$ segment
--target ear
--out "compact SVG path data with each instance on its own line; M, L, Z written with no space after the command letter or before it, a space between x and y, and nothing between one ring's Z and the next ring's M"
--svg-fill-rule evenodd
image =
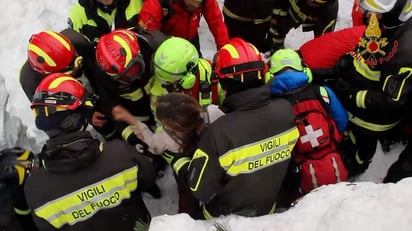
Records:
M268 83L274 76L271 72L267 72L265 75L265 83Z
M181 82L179 82L183 89L189 89L193 88L194 85L196 81L196 75L190 72L179 81Z

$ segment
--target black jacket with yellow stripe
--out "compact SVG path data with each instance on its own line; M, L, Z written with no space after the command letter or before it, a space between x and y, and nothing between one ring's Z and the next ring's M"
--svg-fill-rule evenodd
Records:
M352 92L348 98L345 94L339 93L339 89L337 89L338 96L344 106L350 114L349 119L351 124L360 128L366 132L379 133L384 134L394 130L400 122L404 112L409 107L412 90L412 49L409 40L412 35L412 20L410 19L402 25L388 32L380 31L379 27L368 26L362 39L355 51L351 53L350 68L340 75L349 83Z
M223 102L222 106L228 113L211 124L203 133L197 149L192 159L185 157L181 158L174 162L173 167L178 176L185 179L194 196L204 204L203 212L206 219L220 215L235 214L247 216L257 216L274 213L278 192L286 172L294 145L299 135L294 122L294 115L290 104L287 100L280 98L271 98L268 87L264 86L236 93L227 97Z
M95 0L80 0L71 8L68 20L69 27L85 35L95 44L101 36L110 32L114 29L135 27L137 24L137 19L143 4L143 0L115 0L113 4L109 6L106 6Z
M95 58L93 47L89 40L82 34L75 31L69 28L68 28L58 32L68 38L74 47L77 55L82 56L83 62L81 69L76 73L75 77L84 82L84 79L87 79L93 89L95 88L97 83L94 76ZM37 87L41 81L46 75L40 73L33 69L28 62L27 59L21 68L19 80L23 90L31 102L35 91Z
M103 144L93 139L88 132L79 132L71 134L59 136L48 141L43 152L43 167L34 172L29 176L25 185L25 193L29 207L31 208L36 225L41 230L132 230L137 220L145 222L150 221L150 215L140 195L140 191L152 187L156 176L152 164L138 153L135 148L119 140L110 141Z
M115 121L112 117L112 110L114 106L120 105L127 109L132 115L149 126L154 124L154 117L150 105L150 90L153 81L152 57L154 52L159 45L168 37L159 31L148 31L135 28L133 30L138 37L138 42L144 63L144 71L141 76L141 78L136 80L131 83L122 83L113 79L110 75L106 74L102 69L97 66L95 71L96 81L100 83L96 88L96 93L100 96L97 105L95 106L96 110L105 114L109 121L106 125L107 129L96 129L107 139L111 139L114 137L123 139L132 145L139 143L143 144L134 134L132 129L127 123L120 121Z

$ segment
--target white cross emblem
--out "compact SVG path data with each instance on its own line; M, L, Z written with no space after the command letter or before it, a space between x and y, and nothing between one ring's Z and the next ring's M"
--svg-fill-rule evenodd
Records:
M310 125L306 125L308 126L305 126L306 135L300 137L301 144L302 143L310 142L313 149L314 148L319 146L319 142L318 142L317 138L323 135L323 133L322 129L318 129L315 131L314 131L312 126Z

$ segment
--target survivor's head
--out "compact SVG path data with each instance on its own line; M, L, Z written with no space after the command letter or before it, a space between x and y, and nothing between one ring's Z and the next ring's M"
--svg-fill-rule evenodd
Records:
M248 89L258 87L264 84L264 62L260 53L256 47L240 38L233 38L230 42L222 47L215 56L215 73L217 74L220 83L227 96Z
M204 122L202 109L197 100L190 96L182 93L172 93L159 97L156 104L156 117L164 126L164 128L169 135L182 146L183 152L187 154L192 153L195 149L197 145L199 134L204 126Z
M81 83L71 76L63 73L56 73L46 76L40 83L35 92L31 106L35 115L36 127L44 131L50 136L54 136L63 133L68 133L78 131L86 127L88 123L88 119L91 113L92 105L92 97L87 92Z

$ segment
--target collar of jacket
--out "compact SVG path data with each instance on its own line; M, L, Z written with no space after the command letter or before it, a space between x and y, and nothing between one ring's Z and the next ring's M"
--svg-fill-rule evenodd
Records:
M43 152L43 166L47 171L57 173L73 172L85 168L95 161L99 157L101 152L99 148L100 142L92 137L88 131L84 131L67 134L63 134L52 138L46 142L45 149Z
M233 111L241 111L250 110L261 107L265 105L269 102L270 98L270 91L268 85L263 85L263 86L255 88L244 90L240 92L235 93L225 98L220 108L224 113L229 113Z
M105 5L99 2L95 2L98 4L96 4L98 8L99 8L104 12L108 14L111 14L114 9L118 6L117 0L114 0L112 4L109 5Z

